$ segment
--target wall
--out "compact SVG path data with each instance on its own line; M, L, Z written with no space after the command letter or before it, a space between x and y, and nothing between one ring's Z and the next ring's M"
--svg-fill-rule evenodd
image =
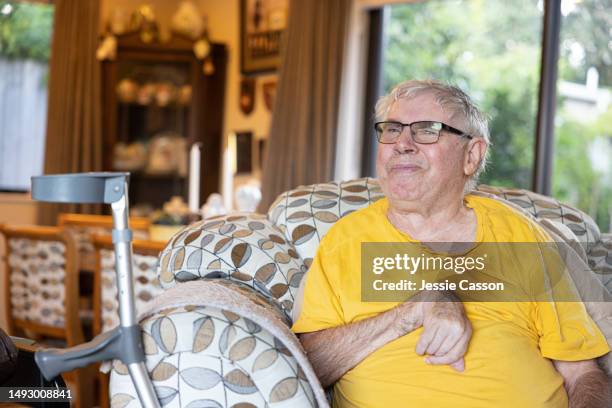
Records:
M257 75L256 80L256 97L254 109L250 115L244 115L239 109L240 73L240 0L193 0L193 2L208 19L209 34L212 41L223 43L228 47L228 59L224 127L224 136L233 131L252 131L256 139L268 137L271 115L264 103L262 87L263 83L277 78L277 74ZM169 27L173 15L180 3L178 0L101 0L101 20L100 25L101 31L114 9L122 9L130 13L143 3L149 4L153 7L157 20L162 28ZM236 180L237 185L247 181L245 176ZM259 176L259 172L256 172L255 176Z
M5 223L9 223L13 225L20 224L24 225L36 223L37 213L36 214L37 209L36 202L32 201L29 194L21 193L0 193L0 224Z

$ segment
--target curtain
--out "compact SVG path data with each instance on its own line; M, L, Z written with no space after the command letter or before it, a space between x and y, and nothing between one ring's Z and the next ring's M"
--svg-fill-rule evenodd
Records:
M299 185L329 181L333 178L337 122L339 106L342 64L351 8L351 0L290 0L289 16L275 104L271 124L262 179L262 200L259 206L259 212L265 212L278 194Z
M44 174L50 174L95 171L100 171L102 167L101 98L100 77L100 66L95 57L98 40L99 12L99 0L54 0L55 5L52 47L50 60L47 123L45 149ZM40 203L39 212L39 224L56 225L58 212L90 212L99 210L100 206L82 205L64 205Z

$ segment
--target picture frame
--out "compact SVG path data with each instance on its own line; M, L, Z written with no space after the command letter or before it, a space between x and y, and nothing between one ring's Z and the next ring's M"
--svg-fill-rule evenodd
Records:
M254 142L253 133L250 131L242 131L240 132L235 132L236 138L236 174L248 174L253 172L253 146Z
M241 73L248 74L274 71L280 66L281 46L287 24L288 14L288 0L240 0L241 14Z

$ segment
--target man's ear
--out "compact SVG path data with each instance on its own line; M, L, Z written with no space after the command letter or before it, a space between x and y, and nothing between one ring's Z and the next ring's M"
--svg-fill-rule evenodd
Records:
M464 171L465 175L469 177L473 175L478 169L481 163L485 156L487 148L487 145L483 138L476 137L470 140L465 151L464 160Z

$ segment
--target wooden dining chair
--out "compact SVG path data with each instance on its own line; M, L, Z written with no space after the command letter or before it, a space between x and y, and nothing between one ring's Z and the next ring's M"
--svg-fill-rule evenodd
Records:
M79 255L79 263L78 267L80 274L80 299L81 319L86 330L86 335L87 339L92 338L93 312L94 273L96 268L96 258L92 240L94 234L105 235L110 235L112 230L113 225L112 216L108 215L99 215L68 213L60 213L57 222L58 226L67 230L74 234ZM137 217L130 217L130 228L132 229L135 239L148 239L150 222L147 218Z
M50 347L72 347L84 342L79 316L78 271L78 254L74 239L71 234L57 227L45 227L37 226L21 227L0 225L0 232L5 236L5 268L4 305L7 317L7 330L9 334L30 338ZM92 403L91 394L92 380L91 369L85 368L67 372L63 376L74 394L73 407L90 407Z
M111 236L105 235L93 235L93 241L96 257L96 272L94 278L94 335L110 330L119 325L119 315L115 266L115 258ZM142 240L133 240L133 270L135 305L137 314L144 310L145 305L163 291L158 280L156 270L158 262L158 256L166 245L166 242ZM100 393L99 397L100 407L109 407L108 387L109 375L100 371L98 375Z
M95 253L92 241L93 235L110 235L113 227L112 216L68 213L60 213L58 217L58 226L69 230L75 234L76 238L77 246L80 256L79 270L83 271L88 271L93 272L96 267ZM130 217L129 222L131 228L135 239L140 239L144 240L148 239L150 222L148 218L138 217Z

